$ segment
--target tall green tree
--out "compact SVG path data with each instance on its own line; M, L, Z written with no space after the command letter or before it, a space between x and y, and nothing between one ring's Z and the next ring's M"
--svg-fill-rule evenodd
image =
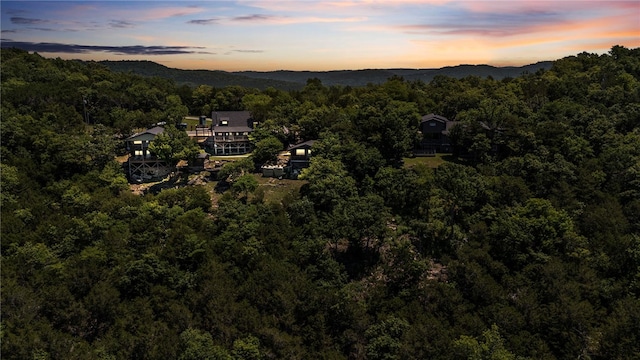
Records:
M181 160L193 161L200 151L198 145L183 131L178 130L174 125L169 124L164 127L164 131L156 136L149 146L150 151L157 155L158 157L172 165L176 164Z
M271 136L257 142L254 149L251 154L251 158L257 168L265 164L276 164L279 152L283 150L283 146L282 142L275 137Z

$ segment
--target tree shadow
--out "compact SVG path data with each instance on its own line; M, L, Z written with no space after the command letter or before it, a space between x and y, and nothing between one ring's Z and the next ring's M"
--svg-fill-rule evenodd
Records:
M155 184L148 188L148 192L149 192L155 195L161 192L162 190L167 189L184 186L188 180L189 173L177 172L172 175L170 175L168 180L159 182Z

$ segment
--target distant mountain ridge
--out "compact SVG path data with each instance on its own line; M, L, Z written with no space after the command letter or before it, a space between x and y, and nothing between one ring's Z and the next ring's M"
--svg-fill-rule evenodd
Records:
M421 80L428 83L436 76L440 75L458 78L462 78L467 76L492 77L497 80L512 77L517 77L527 73L533 73L541 69L549 70L553 64L551 60L519 67L498 67L487 65L464 65L452 66L434 69L374 69L323 71L291 71L285 70L261 72L257 71L248 71L230 72L218 70L185 70L172 68L150 61L100 61L100 63L117 72L128 72L144 76L156 76L171 79L178 84L187 84L192 86L209 85L218 88L233 85L238 85L243 87L263 89L270 87L285 90L293 90L302 88L306 83L308 79L317 78L326 86L338 85L345 86L364 86L370 83L375 84L383 83L392 76L400 76L409 81Z

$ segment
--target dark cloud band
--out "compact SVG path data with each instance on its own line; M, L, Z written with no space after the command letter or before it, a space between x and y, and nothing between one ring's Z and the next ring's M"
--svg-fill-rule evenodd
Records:
M47 20L31 18L17 17L11 17L10 19L11 23L15 24L28 25L41 24L48 23L48 21Z
M214 18L210 18L212 19L199 19L191 20L187 22L188 24L201 25L207 25L214 24L218 22L218 19Z
M123 55L161 55L184 54L212 54L208 52L200 51L204 47L170 46L98 46L54 43L44 43L22 42L7 40L1 40L1 48L14 47L29 51L55 53L62 53L81 54L95 52L104 52Z
M113 20L109 22L109 26L113 28L130 28L134 27L134 24L130 22L122 20Z

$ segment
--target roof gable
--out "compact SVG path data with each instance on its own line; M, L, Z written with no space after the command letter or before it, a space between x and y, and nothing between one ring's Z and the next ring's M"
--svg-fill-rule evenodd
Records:
M142 132L137 133L131 136L126 139L127 141L142 140L152 140L157 135L163 132L165 128L158 126L154 127L146 130Z
M431 113L432 114L425 115L422 117L421 122L433 121L434 120L439 122L446 123L451 121L444 117L445 116L438 115Z
M291 150L292 150L300 148L308 148L312 147L316 140L309 140L292 146L288 149Z
M216 126L243 127L250 127L252 124L252 119L250 111L218 111L212 113L213 125Z

